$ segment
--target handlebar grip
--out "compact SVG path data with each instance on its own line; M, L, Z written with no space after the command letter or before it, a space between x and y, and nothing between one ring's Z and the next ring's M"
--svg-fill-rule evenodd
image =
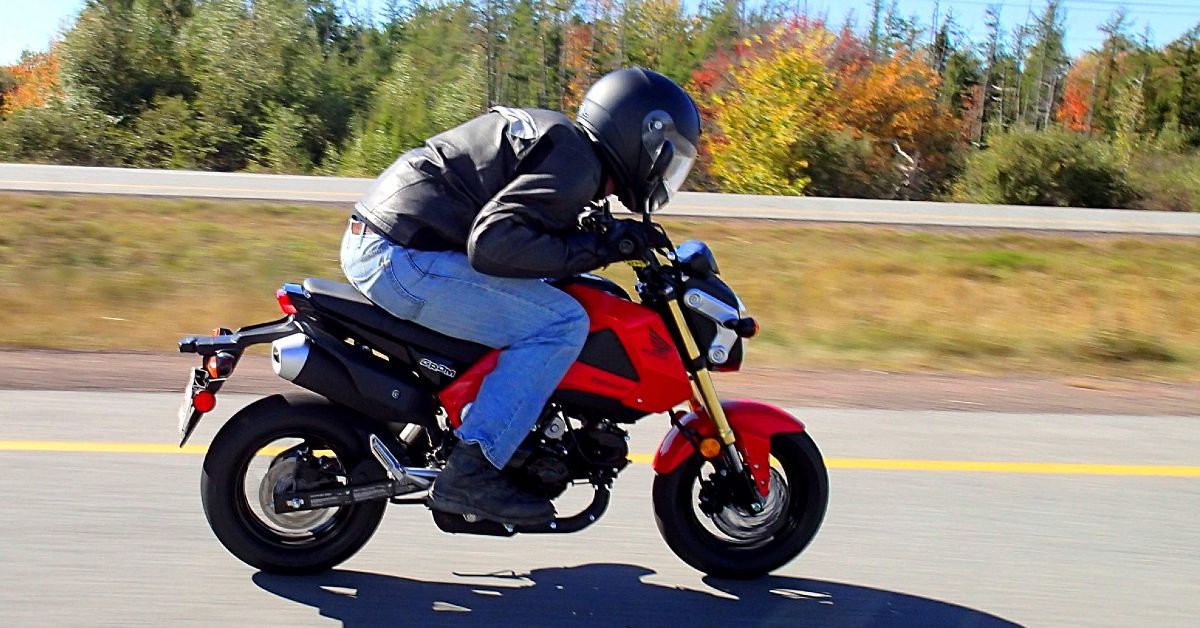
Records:
M751 317L730 320L724 323L724 326L735 331L739 338L752 338L759 332L759 325L757 321Z

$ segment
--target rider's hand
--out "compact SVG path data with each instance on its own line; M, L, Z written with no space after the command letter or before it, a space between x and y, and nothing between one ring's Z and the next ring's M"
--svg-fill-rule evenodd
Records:
M650 237L659 235L649 233L644 224L639 221L627 219L620 219L612 222L602 236L603 257L607 263L630 260L643 259L654 241Z
M595 205L585 209L581 214L579 222L581 231L590 232L601 233L615 220L611 214L607 206L601 205Z

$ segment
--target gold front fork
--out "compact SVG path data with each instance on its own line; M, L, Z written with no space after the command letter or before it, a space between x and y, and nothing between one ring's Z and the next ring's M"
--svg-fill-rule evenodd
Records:
M716 425L720 439L726 446L732 446L735 442L735 436L722 407L711 378L710 372L705 368L692 370L694 392ZM695 364L701 356L700 350L689 328L677 299L671 298L667 302L685 346L690 365Z

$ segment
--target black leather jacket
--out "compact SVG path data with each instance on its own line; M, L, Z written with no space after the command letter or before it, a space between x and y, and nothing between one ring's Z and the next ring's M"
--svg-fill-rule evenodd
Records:
M594 269L604 263L602 243L596 234L579 230L579 216L600 193L603 183L602 166L588 138L564 115L549 110L495 108L491 112L429 139L424 146L405 153L377 179L372 187L356 205L356 214L399 245L425 250L456 250L466 252L474 269L490 275L513 277L561 277Z

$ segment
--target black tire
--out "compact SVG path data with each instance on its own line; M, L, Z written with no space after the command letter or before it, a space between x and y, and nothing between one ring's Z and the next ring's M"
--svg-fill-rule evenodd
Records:
M305 574L321 572L343 562L357 552L371 537L381 521L387 502L383 500L364 502L338 509L326 530L304 542L276 533L251 511L245 488L245 473L260 448L281 438L304 438L321 443L335 453L338 461L354 483L384 480L387 474L371 455L365 432L356 427L355 415L320 398L306 395L277 395L259 400L235 414L217 433L204 460L201 487L204 512L215 535L232 554L247 564L267 572L286 574Z
M753 543L741 543L718 535L706 528L700 518L707 516L698 511L693 489L702 474L705 465L699 457L693 457L668 474L655 476L653 487L653 498L657 525L666 543L679 558L696 569L716 577L745 579L763 576L789 562L802 552L816 534L824 517L828 500L828 481L826 469L820 452L806 432L774 435L771 442L771 455L778 461L787 484L788 502L781 514L785 518L778 530Z

